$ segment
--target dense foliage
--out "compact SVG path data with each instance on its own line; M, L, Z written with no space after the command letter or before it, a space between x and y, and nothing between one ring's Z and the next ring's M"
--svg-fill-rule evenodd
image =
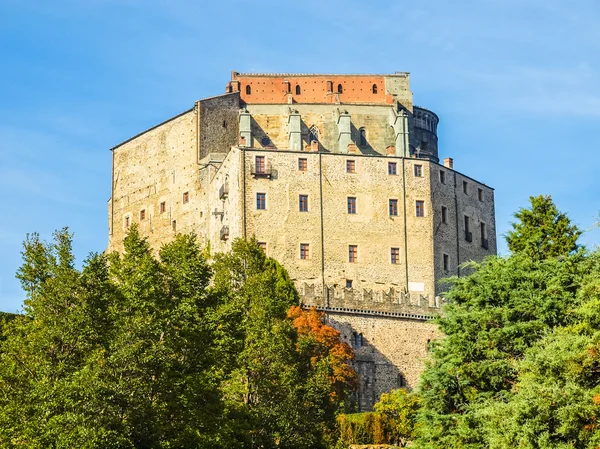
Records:
M421 392L422 406L419 412L419 437L415 443L421 448L563 448L597 448L599 440L596 422L600 403L600 361L599 357L600 329L600 256L578 248L576 240L580 232L564 214L559 213L549 197L531 198L531 208L515 214L520 220L508 236L511 256L490 258L478 265L471 276L453 279L444 316L438 320L441 330L447 335L435 347L430 365L422 377Z
M316 312L298 309L298 296L285 270L273 260L266 258L255 242L237 241L231 253L216 256L211 267L193 235L180 235L161 249L157 258L134 226L124 241L124 254L91 255L80 270L75 269L68 230L57 232L53 243L47 244L34 234L24 242L23 263L17 275L26 291L25 315L4 322L0 342L0 446L35 448L233 448L285 448L326 447L334 438L335 418L356 378L347 364L354 354Z
M338 417L338 423L340 430L340 438L343 443L350 444L383 444L404 447L415 438L416 431L415 423L420 401L418 394L408 392L404 389L398 389L382 395L373 412L343 414Z

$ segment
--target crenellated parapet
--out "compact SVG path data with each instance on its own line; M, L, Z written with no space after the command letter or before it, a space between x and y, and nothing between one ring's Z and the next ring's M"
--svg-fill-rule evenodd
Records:
M428 320L439 314L444 299L439 296L432 297L428 295L405 291L391 287L387 290L358 289L335 286L327 286L324 290L321 284L310 285L305 283L300 286L299 291L302 303L308 307L315 306L318 310L343 313L353 313L369 315L376 315L423 320Z

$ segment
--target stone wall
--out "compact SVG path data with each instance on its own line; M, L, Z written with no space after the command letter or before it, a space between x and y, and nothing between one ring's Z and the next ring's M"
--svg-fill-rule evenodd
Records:
M113 191L109 205L109 250L120 250L128 227L135 223L156 250L179 232L195 232L212 253L230 250L233 238L256 237L269 255L283 264L294 281L305 304L326 312L329 320L356 349L356 368L362 377L358 401L362 410L369 410L382 392L401 386L414 388L427 356L428 343L440 335L429 320L439 312L445 286L439 282L450 275L467 273L458 266L467 260L480 260L496 252L494 190L437 162L437 116L431 111L415 107L421 118L414 118L407 74L350 76L266 75L234 74L227 94L198 101L195 107L113 148ZM428 158L406 157L396 144L413 150L427 141ZM245 118L249 113L251 138L240 142L240 105ZM290 113L300 120L300 136L290 139ZM327 92L327 81L343 83L343 93ZM341 115L349 122L348 135L340 139ZM266 195L266 208L257 209L258 193ZM308 210L299 210L300 194L308 198ZM357 246L357 260L349 261L349 245ZM348 213L349 197L356 200L356 213ZM300 256L300 244L309 245L306 259ZM264 171L257 170L257 157L264 157ZM399 250L396 263L392 263L392 248ZM390 213L390 201L395 201L397 214ZM465 217L469 217L470 235L465 230ZM245 94L244 83L251 85L251 94ZM422 202L423 209L417 213L417 202ZM367 142L360 142L362 128Z
M113 149L113 191L109 209L109 250L121 250L123 239L128 230L127 224L137 223L141 234L147 236L152 246L158 248L173 237L176 232L188 232L197 230L197 218L199 207L199 198L198 194L201 190L197 175L196 137L197 119L196 109L192 109L128 141ZM184 203L183 193L188 192L188 201ZM164 203L162 211L160 203Z
M441 336L437 326L427 321L393 317L388 317L329 311L327 315L328 323L340 331L343 340L352 346L355 352L355 366L360 376L358 399L359 410L371 410L374 403L377 402L382 393L401 387L412 389L418 387L418 380L427 359L430 342Z

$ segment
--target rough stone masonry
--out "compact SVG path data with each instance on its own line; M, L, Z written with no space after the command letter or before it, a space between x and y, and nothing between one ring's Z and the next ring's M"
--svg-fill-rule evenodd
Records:
M268 255L283 263L294 281L305 305L321 309L356 352L355 366L361 379L357 400L360 410L370 410L382 393L398 387L415 388L431 342L439 333L429 321L441 308L444 277L461 274L460 264L469 260L479 260L496 252L494 189L454 170L452 158L439 163L437 129L439 118L433 111L413 105L408 73L381 75L251 74L233 72L225 94L197 101L192 108L112 148L112 195L108 203L109 250L120 251L127 230L134 222L156 250L177 233L194 232L214 252L230 250L232 239L255 237Z

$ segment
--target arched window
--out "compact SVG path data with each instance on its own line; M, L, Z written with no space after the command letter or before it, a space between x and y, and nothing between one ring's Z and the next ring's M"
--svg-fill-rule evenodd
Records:
M319 132L317 127L313 125L309 130L309 134L308 139L309 144L313 142L314 141L319 141Z
M359 145L362 146L363 146L367 145L366 132L367 131L363 128L362 127L359 131Z
M296 95L300 95L301 93L301 87L298 85L296 85L295 90Z
M338 93L343 93L343 89L341 84L338 84L338 89L337 87Z
M397 382L399 387L405 387L406 385L406 380L403 374L399 373L398 376Z
M251 94L251 89L250 85L247 85L246 88L246 94L249 95Z
M377 85L375 84L373 84L372 88L372 92L373 94L377 94Z

